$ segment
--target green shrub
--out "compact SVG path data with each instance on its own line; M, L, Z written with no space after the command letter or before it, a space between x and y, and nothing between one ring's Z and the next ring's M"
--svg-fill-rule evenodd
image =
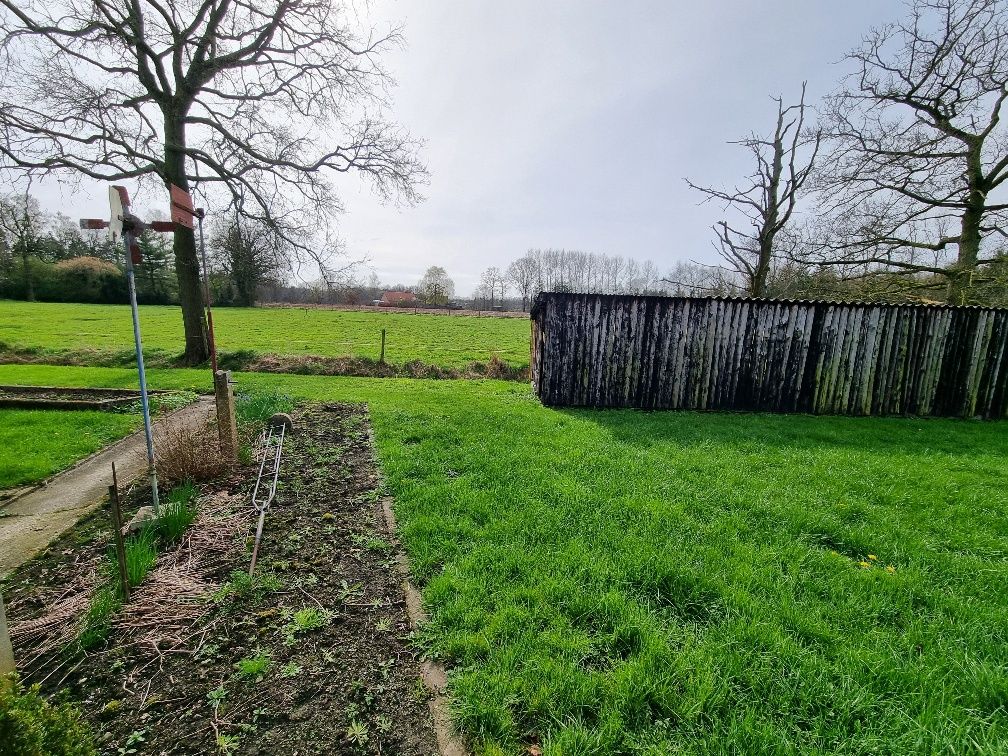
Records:
M294 408L294 402L290 395L273 389L241 393L237 396L235 408L237 420L242 423L254 423L265 424L275 413L288 413Z
M26 689L14 677L8 685L0 679L0 756L93 756L96 752L91 731L76 707L66 702L51 704L41 697L38 685Z
M112 263L90 256L82 256L59 261L54 266L56 277L55 283L58 288L58 298L62 301L71 301L101 303L122 302L127 293L125 279L122 272Z

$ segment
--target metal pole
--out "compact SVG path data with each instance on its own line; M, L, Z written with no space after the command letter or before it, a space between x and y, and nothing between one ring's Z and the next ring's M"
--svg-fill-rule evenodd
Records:
M131 308L140 390L148 459L148 474L152 490L153 503L155 514L160 514L159 507L159 496L149 404L137 303L135 279L131 250L133 234L124 230L123 237L125 249L127 280Z
M208 269L205 248L203 226L204 210L201 209L195 212L198 221L203 272L203 281L208 330L208 338L211 357L211 366L215 375L218 369L214 330L212 315L209 285L208 284Z

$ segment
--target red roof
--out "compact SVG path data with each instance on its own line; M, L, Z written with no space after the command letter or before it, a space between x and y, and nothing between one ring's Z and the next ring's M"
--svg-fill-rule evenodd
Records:
M415 304L417 300L414 292L402 291L387 291L382 294L381 303L384 305L397 306L405 304Z

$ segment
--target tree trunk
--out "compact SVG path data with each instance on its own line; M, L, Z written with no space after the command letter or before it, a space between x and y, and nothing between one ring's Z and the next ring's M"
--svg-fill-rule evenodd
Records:
M761 238L760 243L759 256L755 267L753 271L750 295L754 297L762 297L766 296L767 281L772 258L773 246L773 240Z
M766 284L772 260L775 235L777 231L780 185L783 169L784 148L783 139L783 128L784 110L780 108L773 146L774 151L770 175L766 190L766 206L763 210L762 226L758 237L759 249L758 258L753 272L750 295L756 297L766 297Z
M201 285L199 262L193 229L176 224L173 243L179 298L182 311L185 341L184 363L191 365L203 363L209 358L207 331ZM189 187L184 164L185 132L181 121L165 116L165 171L167 182L187 191Z
M962 214L957 259L950 273L948 289L948 300L950 304L959 305L966 304L970 297L973 275L976 269L982 237L981 227L986 201L985 187L981 185L983 180L980 146L979 141L971 149L967 158L967 178L969 185L966 208Z
M29 257L27 245L22 243L22 254L23 270L25 282L25 292L26 300L31 302L35 300L33 281L29 261Z

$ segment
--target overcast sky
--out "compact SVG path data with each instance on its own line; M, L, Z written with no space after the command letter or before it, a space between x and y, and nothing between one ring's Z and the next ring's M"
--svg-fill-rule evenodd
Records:
M429 264L445 266L461 294L470 293L485 266L505 265L531 247L562 247L653 259L663 271L680 259L713 260L710 225L721 216L721 207L701 204L682 179L687 176L702 183L722 184L740 179L750 167L741 149L725 143L754 129L769 131L776 111L770 95L797 96L804 79L813 102L831 89L842 72L839 60L870 27L900 17L904 7L894 0L837 2L773 0L704 3L580 0L377 0L365 13L379 29L395 22L405 25L406 48L385 58L399 85L393 94L395 119L427 143L423 153L431 174L425 202L415 207L382 207L355 178L342 179L340 189L347 208L340 231L350 255L368 257L383 282L415 283ZM47 186L42 203L72 215L107 215L105 187L88 197Z

